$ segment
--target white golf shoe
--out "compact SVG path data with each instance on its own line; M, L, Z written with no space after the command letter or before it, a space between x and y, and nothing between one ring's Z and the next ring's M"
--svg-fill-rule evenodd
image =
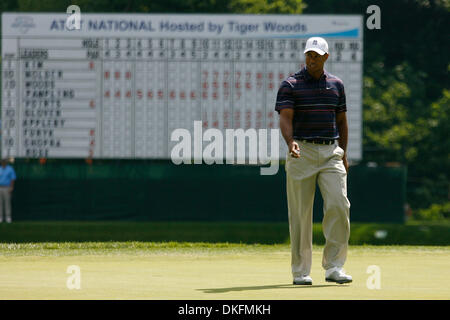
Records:
M338 267L336 267L326 270L325 276L325 280L328 282L335 282L339 284L349 283L352 282L352 278L349 274L348 276L343 269Z
M312 279L309 275L306 275L302 276L298 276L294 277L293 282L294 285L312 285Z

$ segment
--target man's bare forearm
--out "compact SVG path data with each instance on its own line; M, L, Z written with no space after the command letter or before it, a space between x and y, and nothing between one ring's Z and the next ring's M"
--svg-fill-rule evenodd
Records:
M346 117L345 113L341 114L338 114L337 124L338 128L339 135L338 144L345 152L346 153L347 152L348 138L348 126Z
M281 115L280 116L280 129L283 137L287 145L293 140L293 130L292 117L293 116L288 113L290 111L282 111Z

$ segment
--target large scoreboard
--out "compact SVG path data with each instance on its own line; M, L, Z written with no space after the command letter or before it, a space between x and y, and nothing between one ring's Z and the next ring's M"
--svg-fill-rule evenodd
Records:
M325 69L343 80L346 89L349 129L348 157L354 161L362 158L362 85L363 25L362 16L351 15L193 15L119 14L81 14L80 30L67 30L66 25L67 14L2 13L2 55L1 156L21 158L84 158L169 159L172 146L171 133L179 127L194 131L194 121L201 121L203 128L232 129L278 129L278 115L274 110L276 95L280 84L285 78L299 70L304 63L303 50L309 36L323 36L329 43L330 55ZM280 133L280 158L285 156L286 148Z

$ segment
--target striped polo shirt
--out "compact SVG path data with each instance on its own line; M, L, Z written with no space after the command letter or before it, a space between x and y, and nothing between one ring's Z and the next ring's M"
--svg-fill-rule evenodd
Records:
M278 91L275 109L279 114L281 109L294 109L293 128L293 137L296 139L311 139L315 138L324 139L339 139L339 134L336 122L336 113L347 111L344 87L342 80L324 70L324 72L319 80L315 80L306 70L306 66L297 73L283 81Z

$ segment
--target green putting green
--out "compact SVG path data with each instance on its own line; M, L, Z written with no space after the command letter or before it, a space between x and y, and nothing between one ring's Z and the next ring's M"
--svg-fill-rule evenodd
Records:
M325 282L321 261L323 247L315 246L313 251L312 286L293 286L290 272L290 250L288 245L256 245L219 243L135 242L85 242L81 243L46 243L0 244L0 299L199 299L412 299L448 299L450 295L450 279L447 274L450 263L450 247L402 246L350 246L345 270L353 276L353 284L341 285ZM76 284L77 273L68 273L70 266L79 266L80 289L68 289ZM368 288L377 283L369 266L378 266L380 289Z

